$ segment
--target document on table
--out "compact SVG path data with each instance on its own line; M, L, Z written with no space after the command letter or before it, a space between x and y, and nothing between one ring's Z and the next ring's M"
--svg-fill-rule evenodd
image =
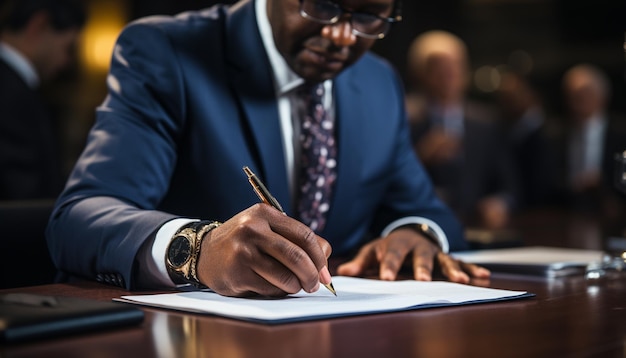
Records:
M453 256L466 262L475 263L486 267L495 272L535 275L550 277L557 277L575 274L584 274L588 266L601 263L603 256L603 251L539 246L469 251L453 253Z
M472 286L439 281L425 282L411 280L403 281L384 281L351 277L335 276L332 281L337 291L337 298L323 288L312 294L302 292L281 298L241 298L225 297L208 290L149 295L132 295L124 296L115 300L155 307L210 314L270 324L282 323L388 312L412 310L424 308L461 305L508 300L535 296L524 291L513 291Z

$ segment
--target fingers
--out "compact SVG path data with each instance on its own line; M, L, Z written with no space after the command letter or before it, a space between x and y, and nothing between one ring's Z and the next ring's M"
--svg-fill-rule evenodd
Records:
M395 280L408 253L414 249L409 240L387 240L384 245L378 245L377 250L377 255L380 261L380 271L379 276L381 280Z
M414 252L413 263L415 266L415 275L416 279L425 280L430 280L435 253L440 249L437 246L411 229L400 229L393 232L386 237L371 242L362 248L353 260L340 266L337 271L339 275L354 276L364 274L367 269L375 267L377 264L379 271L379 278L383 280L395 280L408 254Z
M272 209L268 214L272 216L267 220L272 231L290 241L303 251L313 263L318 272L328 265L327 260L332 251L330 244L325 240L313 232L309 227L298 221L281 214ZM299 254L294 256L294 259L298 260L303 257ZM266 205L258 204L263 210L267 210ZM291 264L286 266L291 269Z
M359 251L355 258L348 262L341 265L337 268L337 274L345 276L358 276L364 274L367 269L376 262L375 242L370 242L362 247Z
M278 285L277 287L288 292L293 292L292 277L296 277L300 287L308 292L315 292L319 287L319 282L330 283L330 276L327 266L327 258L332 251L329 243L317 235L307 226L263 204L258 204L251 208L255 216L264 217L270 229L256 234L259 238L258 246L260 251L280 263L292 276L283 274L270 271L259 272L265 279Z
M458 261L461 268L464 272L468 273L470 277L480 279L485 279L490 277L491 273L489 270L483 267L474 264L468 263L462 261Z
M490 278L490 271L482 267L472 264L463 262L443 253L439 253L437 258L443 274L452 282L464 283L466 284L470 282L470 278L485 279Z
M469 276L464 272L460 266L459 262L451 257L443 253L439 253L437 257L439 263L443 274L445 276L452 282L462 283L467 284L470 280Z
M218 253L207 260L199 262L199 273L203 276L205 271L211 271L219 273L218 277L211 275L209 280L205 281L213 290L223 295L241 297L254 295L273 296L283 296L287 294L299 292L303 287L298 276L273 257L260 251L258 247L243 247L239 245L233 251L231 247L228 253L224 252L222 256ZM319 290L319 284L315 267L311 263L311 287L305 290L312 292ZM213 267L206 269L202 266L206 261Z
M297 293L304 287L300 281L299 276L286 267L281 263L271 257L264 257L259 260L259 264L254 266L254 271L262 281L260 279L255 285L251 285L250 290L254 290L257 294L272 296ZM319 288L319 276L313 268L313 276L309 279L313 282L313 286L304 290L308 292L316 292Z
M297 293L301 287L308 292L315 292L319 288L320 272L326 265L319 270L303 248L288 240L284 240L281 236L272 232L267 234L267 243L261 247L262 252L281 265L276 264L266 267L260 263L255 266L255 271L261 276L281 289L290 293ZM319 252L322 256L324 261L323 251L317 246ZM313 239L304 239L307 240L313 240L315 246L318 240ZM314 235L311 230L309 235Z
M322 249L327 260L329 258L332 252L332 248L329 242L321 237L316 235L316 239L317 239L319 245Z
M223 295L237 297L246 297L258 295L272 297L281 297L291 293L295 293L301 290L298 279L285 268L279 269L276 268L277 263L269 263L270 260L263 260L267 264L255 267L253 271L251 270L245 273L238 274L237 282L227 287L220 287L220 290L213 288L213 290ZM286 286L290 286L285 290L280 288Z
M422 242L414 249L413 258L413 265L414 279L420 281L432 281L432 274L435 256L440 249L427 239L422 238Z
M412 252L412 259L414 279L421 281L431 281L435 264L438 263L442 273L451 281L465 284L470 283L470 279L483 281L488 281L490 274L488 270L479 266L458 260L440 251L440 247L430 240L410 229L398 229L386 237L371 242L362 248L353 260L340 266L337 271L339 275L354 276L364 274L367 269L378 264L380 280L395 280L408 254Z

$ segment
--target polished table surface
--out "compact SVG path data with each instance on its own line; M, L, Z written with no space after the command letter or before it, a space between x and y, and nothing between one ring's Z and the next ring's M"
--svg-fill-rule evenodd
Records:
M0 357L134 357L408 357L626 357L626 272L612 274L596 280L588 280L580 276L550 279L495 274L488 283L489 287L528 291L537 295L533 298L501 302L332 319L271 326L211 316L145 308L146 318L142 324L133 327L0 347ZM593 240L601 238L578 226L586 221L563 219L524 223L527 232L523 232L526 244L552 244L556 235L564 247L601 248ZM15 289L1 292L16 291L91 298L106 301L129 292L95 283L85 282L73 284L58 284ZM577 236L586 235L585 241ZM566 227L572 222L575 228Z

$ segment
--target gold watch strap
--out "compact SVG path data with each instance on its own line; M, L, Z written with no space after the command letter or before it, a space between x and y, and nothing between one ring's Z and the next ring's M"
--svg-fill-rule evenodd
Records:
M203 286L200 281L198 277L197 267L197 263L200 253L202 243L207 233L220 226L223 223L216 221L210 222L203 222L195 227L196 233L196 238L194 248L195 248L192 254L190 262L190 278L191 282L197 286Z
M426 224L407 224L409 225L405 225L398 227L401 228L409 228L421 234L432 242L437 246L439 247L441 246L439 238L435 231L428 225Z

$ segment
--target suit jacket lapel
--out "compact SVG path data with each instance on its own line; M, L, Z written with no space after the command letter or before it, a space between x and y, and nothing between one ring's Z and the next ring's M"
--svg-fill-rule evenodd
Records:
M233 7L227 21L226 42L228 69L234 94L238 99L241 109L243 120L250 127L250 136L253 140L252 147L257 150L260 163L250 163L250 167L265 183L268 188L279 202L287 204L291 202L284 158L283 143L278 110L270 64L263 46L255 18L254 2L248 1ZM285 211L290 211L289 205L284 205Z

